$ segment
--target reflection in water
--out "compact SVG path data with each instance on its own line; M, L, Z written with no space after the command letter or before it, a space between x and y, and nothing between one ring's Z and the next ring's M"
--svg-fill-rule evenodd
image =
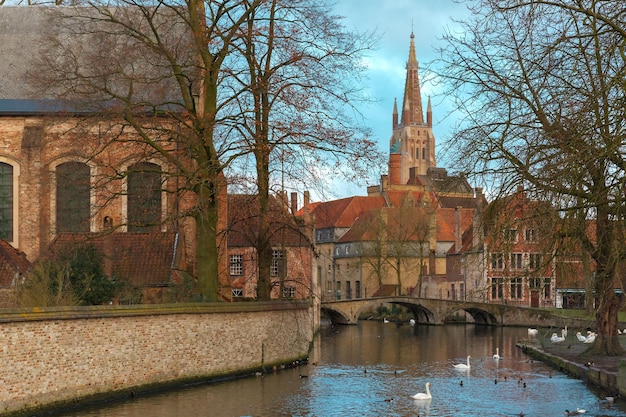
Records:
M624 416L626 409L620 402L610 407L601 400L606 394L595 394L579 380L570 378L541 363L530 360L514 344L528 335L525 328L501 328L469 325L417 326L362 322L357 326L324 327L321 337L316 341L309 365L259 377L250 377L214 384L205 384L88 410L65 413L63 417L94 416L102 417L189 416L250 416L259 417L284 416L518 416L522 413L527 416L563 416L566 409L586 408L586 415ZM431 382L432 400L415 400L411 396L424 391L426 382ZM471 355L471 370L456 370L453 365L464 361ZM502 359L492 358L497 350Z

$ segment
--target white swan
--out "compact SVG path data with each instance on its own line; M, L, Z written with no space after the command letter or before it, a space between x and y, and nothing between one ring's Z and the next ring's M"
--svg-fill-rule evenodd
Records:
M565 325L564 329L562 329L561 333L564 338L566 338L568 333L567 325L566 327Z
M415 325L416 322L415 319L410 319L409 321L410 325Z
M418 393L412 396L413 399L420 400L425 400L432 399L431 392L430 394L430 389L431 383L429 382L425 384L426 389L426 393Z
M467 358L467 362L466 364L460 363L462 364L455 364L454 367L455 369L464 370L470 369L471 365L470 364L470 360L471 356L468 355Z
M538 329L534 328L528 328L528 336L531 337L536 337L538 334Z
M550 339L552 343L559 343L564 341L566 339L563 337L558 335L557 333L553 333Z
M496 348L496 353L493 355L493 359L498 360L502 358L499 354L499 348Z
M384 318L383 321L385 323L389 323L389 320L386 318Z
M597 334L593 332L588 332L588 336L586 337L584 342L582 343L587 343L589 344L594 342L596 338Z
M586 337L581 334L581 332L577 332L576 334L577 340L581 342L585 342L586 341Z

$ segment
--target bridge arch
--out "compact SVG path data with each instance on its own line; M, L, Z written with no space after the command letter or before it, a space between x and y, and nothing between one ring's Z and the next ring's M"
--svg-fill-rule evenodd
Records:
M438 324L439 320L438 315L434 312L422 305L410 302L402 301L395 301L391 304L396 304L406 308L412 313L415 318L416 322L420 324Z
M321 306L320 310L323 316L324 315L334 324L356 324L352 322L352 318L347 315L341 310L326 306ZM358 321L358 315L357 318Z
M458 307L460 308L455 308L448 312L443 319L444 323L453 314L459 311L463 311L469 314L472 318L475 324L496 326L501 324L497 317L484 309L473 307Z

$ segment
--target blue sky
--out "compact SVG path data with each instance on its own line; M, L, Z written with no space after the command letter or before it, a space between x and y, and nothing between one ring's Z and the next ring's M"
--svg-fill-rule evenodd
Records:
M420 77L422 97L425 109L427 98L431 96L433 111L433 129L437 144L437 164L449 169L438 151L450 136L450 131L455 121L453 117L448 117L449 106L441 95L441 88L430 82L426 68L436 59L435 48L441 44L440 39L446 27L454 28L455 24L452 19L465 19L468 15L466 5L454 0L337 0L336 13L345 17L344 23L347 28L362 31L376 30L381 35L377 49L369 53L366 61L369 68L366 87L368 94L377 101L373 104L359 107L365 118L365 122L372 130L376 141L383 152L387 153L389 140L391 133L391 119L394 97L401 104L406 74L405 67L408 56L411 30L415 35L416 56L420 65ZM337 190L340 197L366 194L365 185L349 185ZM375 182L369 181L367 185L377 184L379 178L375 176Z

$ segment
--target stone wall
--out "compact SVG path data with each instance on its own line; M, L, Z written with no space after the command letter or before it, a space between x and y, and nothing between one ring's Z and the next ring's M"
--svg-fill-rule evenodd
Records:
M287 303L236 303L77 307L24 310L4 310L0 315L0 416L25 415L46 409L80 402L136 393L145 390L232 375L249 373L307 357L313 335L313 312L308 301Z

